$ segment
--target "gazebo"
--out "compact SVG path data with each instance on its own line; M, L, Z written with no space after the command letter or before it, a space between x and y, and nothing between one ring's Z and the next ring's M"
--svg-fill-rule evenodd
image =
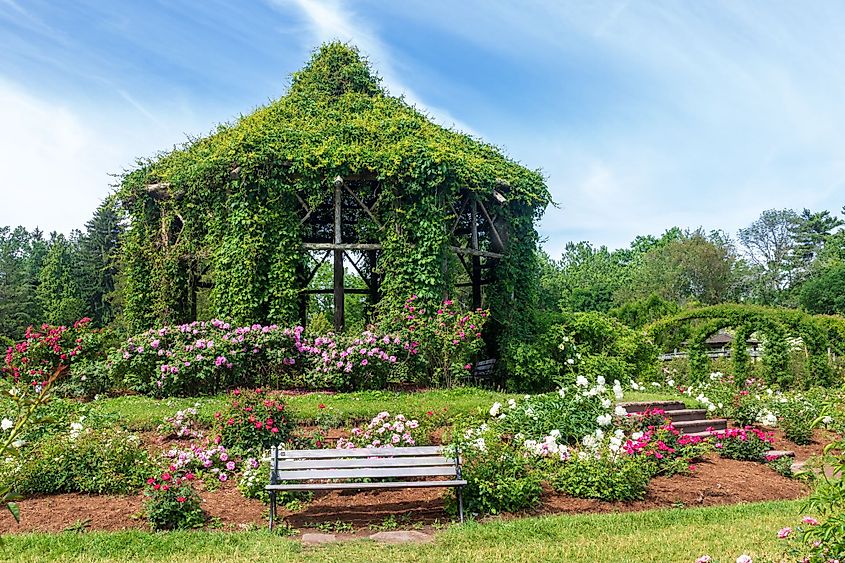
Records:
M345 325L344 295L365 294L372 314L396 312L411 293L431 302L450 296L461 298L470 307L488 307L500 328L515 322L533 308L536 297L535 224L551 198L541 173L525 168L482 141L435 124L403 99L389 96L356 48L333 42L321 47L302 70L293 74L287 95L212 133L147 161L124 175L118 194L130 219L123 247L127 322L138 331L160 323L184 322L211 315L236 322L305 322L309 295L327 293L333 296L333 322L338 332ZM332 264L331 288L313 288L314 276L326 262ZM350 288L345 281L348 271L356 271L366 286Z

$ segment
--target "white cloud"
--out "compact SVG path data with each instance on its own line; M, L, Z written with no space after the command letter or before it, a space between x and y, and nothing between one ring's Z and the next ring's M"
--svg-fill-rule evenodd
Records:
M380 39L377 31L368 21L357 14L343 2L336 0L271 0L271 5L281 8L294 4L307 18L308 30L317 42L324 42L338 40L355 44L371 62L383 80L384 85L392 95L404 96L407 102L428 114L441 125L454 128L472 135L480 136L472 127L453 116L448 110L428 104L409 87L405 84L401 77L401 71L410 72L409 66L398 64L389 47Z
M135 157L152 155L184 140L186 132L195 133L207 130L212 122L197 124L195 115L186 110L169 115L159 108L147 108L120 91L108 102L103 101L94 109L86 110L32 93L17 84L0 78L0 168L2 175L0 188L0 225L22 225L31 229L37 227L47 232L54 230L67 233L76 228L82 228L97 206L111 191L115 178L111 176L134 166Z
M109 178L105 172L112 170L118 155L116 145L104 139L70 108L32 96L15 84L0 81L0 123L4 132L0 137L0 159L2 203L0 207L0 225L16 225L68 232L73 228L80 227L108 191Z

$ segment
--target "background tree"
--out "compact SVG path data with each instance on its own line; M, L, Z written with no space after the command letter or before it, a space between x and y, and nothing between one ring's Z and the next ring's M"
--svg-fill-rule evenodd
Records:
M36 297L36 292L39 282L38 276L43 259L46 254L46 243L41 232L37 229L31 232L21 227L13 229L9 227L0 227L0 341L8 343L20 337L27 326L40 322L42 315L40 304Z
M803 284L800 293L800 302L803 308L812 314L845 314L845 265L830 268L822 274L812 278Z
M679 233L667 231L663 244L652 246L631 269L630 282L621 288L616 300L621 303L648 298L652 294L678 304L697 302L708 304L720 303L730 297L734 283L733 271L735 255L729 240L721 233L715 233L708 236L701 229Z
M575 243L567 243L560 261L553 266L557 269L555 276L550 276L548 270L542 280L544 288L550 287L559 298L557 305L561 310L580 311L608 311L614 304L613 295L625 283L626 263L631 253L611 252L604 246L596 248L586 241Z
M795 248L793 254L793 262L792 267L796 273L795 277L801 280L809 274L814 264L822 254L828 241L835 230L845 224L840 218L831 215L829 211L813 212L805 208L800 215L794 230Z
M86 305L80 282L83 277L79 249L79 231L74 231L69 239L58 233L52 233L48 251L39 274L40 282L36 294L42 309L43 321L51 324L60 325L70 324L84 316Z
M86 230L79 243L80 292L84 302L86 314L91 317L96 326L105 326L113 320L116 312L113 302L117 269L118 248L119 238L122 231L121 217L113 200L109 198L99 206L92 217L85 225Z
M745 256L753 267L751 271L752 276L754 300L764 304L782 304L787 302L786 292L793 283L794 262L793 255L796 244L796 231L800 222L800 217L795 211L787 209L779 210L772 209L764 211L749 227L738 230L738 237L744 248Z

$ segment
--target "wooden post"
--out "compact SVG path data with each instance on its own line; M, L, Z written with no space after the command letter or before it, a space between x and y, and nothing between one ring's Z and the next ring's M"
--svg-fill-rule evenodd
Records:
M369 284L370 292L369 299L370 301L368 309L368 319L371 323L375 315L375 309L380 299L380 279L377 271L377 251L371 250L367 252L370 268L370 275Z
M472 295L473 309L477 309L481 307L481 270L480 257L477 253L472 255ZM472 196L471 215L471 233L472 237L471 242L473 250L479 250L478 231L478 205L475 196Z
M343 329L345 319L344 272L343 257L344 251L340 248L335 248L333 257L334 257L333 285L334 305L334 329L339 332ZM334 196L334 244L338 245L342 244L342 196L343 180L339 175L334 182L335 191Z

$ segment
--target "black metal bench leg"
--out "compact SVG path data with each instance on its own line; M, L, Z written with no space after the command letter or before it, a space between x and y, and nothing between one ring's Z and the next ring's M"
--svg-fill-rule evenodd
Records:
M460 522L463 523L464 521L463 505L462 496L462 487L457 487L457 493L459 508L459 514Z
M269 526L269 529L272 531L274 528L274 523L276 515L276 492L271 490L269 494L270 498Z

